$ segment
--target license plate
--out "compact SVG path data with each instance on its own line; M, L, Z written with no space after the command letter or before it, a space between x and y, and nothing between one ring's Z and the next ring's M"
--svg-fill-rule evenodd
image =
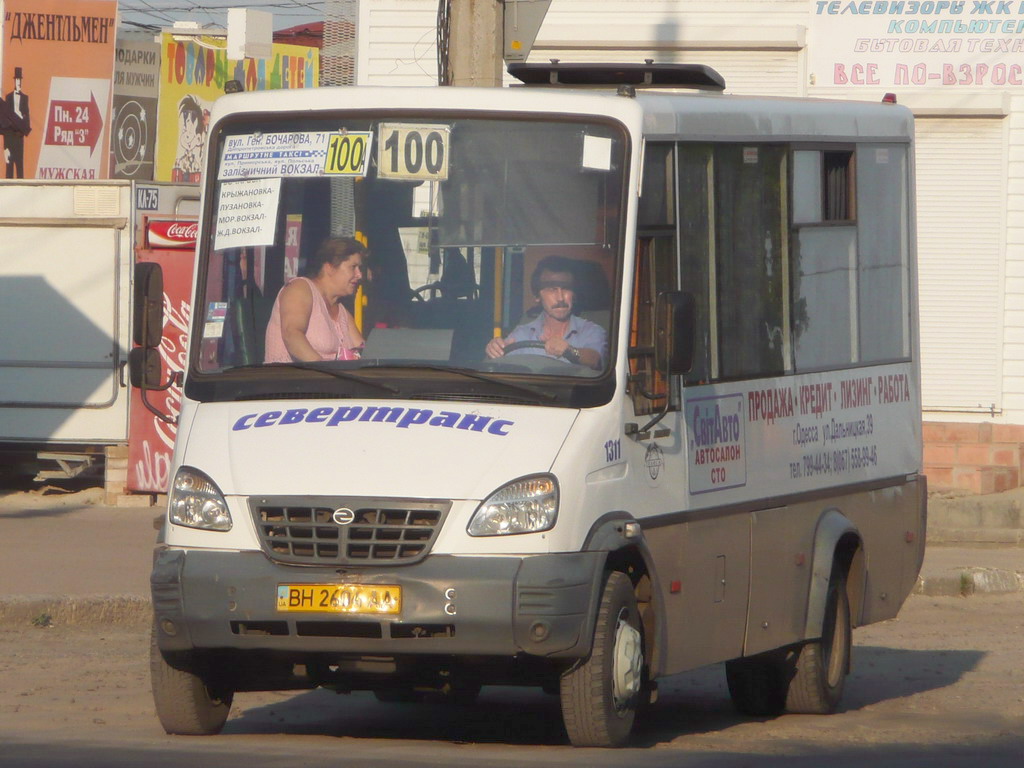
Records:
M399 614L401 610L401 587L396 585L314 584L303 584L299 585L279 585L277 589L277 610L289 612L319 612L353 614Z

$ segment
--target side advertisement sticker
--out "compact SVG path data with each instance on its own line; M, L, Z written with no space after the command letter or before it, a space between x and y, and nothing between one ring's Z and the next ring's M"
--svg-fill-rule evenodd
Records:
M698 398L687 403L687 416L690 457L689 487L692 494L696 494L746 485L746 464L744 418L744 397L740 394L719 397Z
M900 475L919 470L920 430L905 428L915 421L906 414L919 410L914 382L908 365L900 364L873 369L804 375L759 382L751 389L751 383L687 388L685 407L690 494L694 495L733 491L714 503L797 492Z

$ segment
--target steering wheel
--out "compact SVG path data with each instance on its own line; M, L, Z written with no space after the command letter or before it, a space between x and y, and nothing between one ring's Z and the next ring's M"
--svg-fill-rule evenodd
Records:
M496 358L485 358L481 363L481 370L498 371L540 372L540 368L554 362L544 354L529 354L508 356L508 353L518 350L536 350L543 353L545 343L538 340L526 340L509 343L503 349L503 354Z
M425 301L423 294L425 292L432 289L438 289L440 286L439 282L434 282L432 283L425 284L413 290L412 295L413 300L418 301Z
M545 342L537 340L524 340L511 343L505 346L503 350L505 354L518 350L527 349L545 349Z

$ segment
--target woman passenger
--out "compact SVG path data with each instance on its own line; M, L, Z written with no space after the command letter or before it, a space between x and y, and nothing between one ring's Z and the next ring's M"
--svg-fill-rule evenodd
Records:
M265 339L265 363L302 361L349 360L357 359L364 342L351 314L339 300L355 294L364 277L367 249L359 242L351 237L328 238L321 244L306 269L308 275L291 279L280 291L274 304Z

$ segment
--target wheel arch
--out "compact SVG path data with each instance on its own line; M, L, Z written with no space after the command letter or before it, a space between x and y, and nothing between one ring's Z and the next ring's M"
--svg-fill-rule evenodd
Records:
M664 613L663 601L653 557L648 548L638 521L629 512L619 511L605 514L594 523L584 543L583 550L605 552L605 562L599 578L604 579L609 572L617 571L625 573L632 581L643 623L645 654L652 679L658 676L661 667L662 649L666 646L665 623L659 619ZM594 586L599 589L603 584Z
M807 640L821 636L824 622L829 583L834 570L837 566L845 577L852 621L855 627L859 622L864 601L865 569L863 540L857 526L835 506L823 511L817 523L814 538L811 573L804 636Z

